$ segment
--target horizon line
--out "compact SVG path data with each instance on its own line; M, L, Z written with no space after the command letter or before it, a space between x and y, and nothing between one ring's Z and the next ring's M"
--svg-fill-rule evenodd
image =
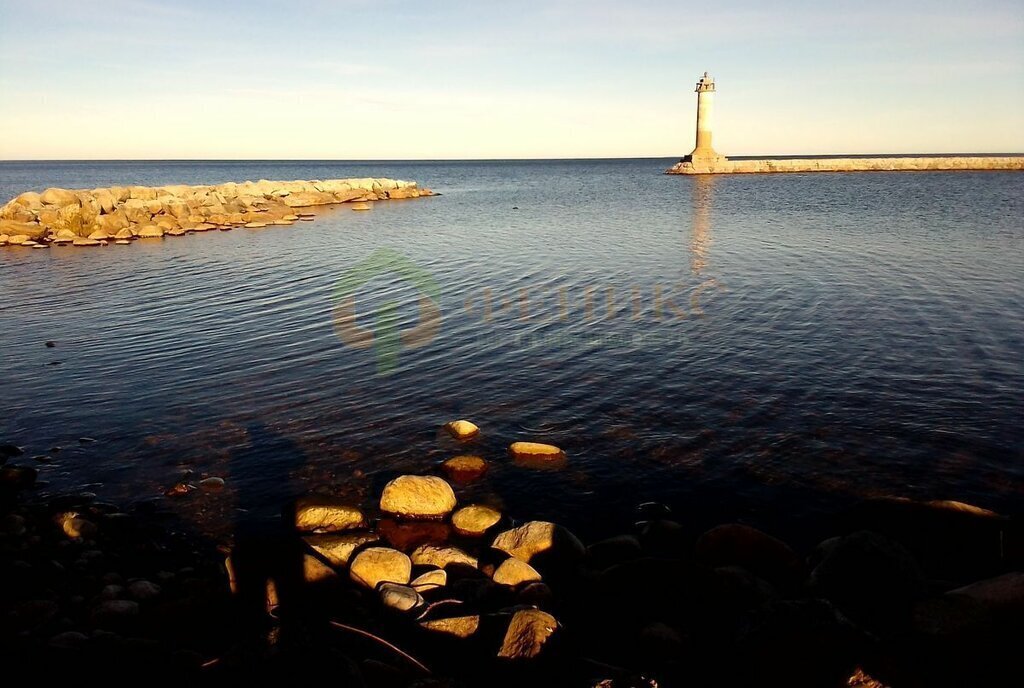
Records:
M13 163L186 163L277 162L405 163L426 162L524 162L563 161L642 160L670 160L684 157L675 155L658 156L510 157L484 158L20 158L0 159L0 164ZM731 159L781 159L806 157L818 158L922 157L971 157L994 156L1003 157L1024 156L1024 152L1008 152L908 152L756 154L725 156Z

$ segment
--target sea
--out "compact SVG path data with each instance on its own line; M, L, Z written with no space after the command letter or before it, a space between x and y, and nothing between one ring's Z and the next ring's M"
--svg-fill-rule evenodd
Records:
M0 441L25 448L16 462L38 468L37 495L80 494L86 499L167 513L184 528L226 538L239 518L276 519L286 501L307 493L336 495L373 511L384 483L400 474L442 474L440 463L458 454L480 455L490 467L479 481L455 487L460 503L489 503L516 520L556 520L588 539L631 529L641 502L664 503L689 528L739 520L799 542L816 538L818 525L860 500L883 497L959 500L1015 516L1024 511L1024 178L1020 172L888 172L666 177L672 159L492 161L302 161L0 162L0 203L27 190L359 177L412 179L439 196L377 203L367 213L340 206L314 208L315 222L137 241L130 246L0 250ZM512 459L507 446L517 440L553 443L565 451L564 461L544 465ZM212 476L225 479L225 489L165 498L168 488ZM440 427L462 417L482 428L473 441L456 443Z

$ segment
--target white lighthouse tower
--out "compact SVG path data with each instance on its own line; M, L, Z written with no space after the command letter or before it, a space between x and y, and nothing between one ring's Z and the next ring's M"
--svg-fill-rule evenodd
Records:
M691 164L694 171L714 171L715 166L725 162L727 158L715 152L712 146L712 121L714 96L716 89L714 80L706 71L696 84L697 104L696 137L694 150L688 155L683 158L681 162Z

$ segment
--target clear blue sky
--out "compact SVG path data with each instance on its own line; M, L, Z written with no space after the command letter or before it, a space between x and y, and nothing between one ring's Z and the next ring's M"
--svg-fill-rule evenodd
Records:
M678 156L692 149L696 77L706 69L716 78L715 147L727 155L895 152L1024 152L1024 1L808 2L628 2L609 0L529 2L251 1L234 3L149 0L0 0L0 159L113 158L447 158Z

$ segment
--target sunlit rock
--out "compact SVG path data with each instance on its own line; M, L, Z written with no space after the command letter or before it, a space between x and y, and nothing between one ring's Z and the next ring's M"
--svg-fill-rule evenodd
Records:
M411 554L412 563L416 565L426 565L444 568L453 565L465 566L474 569L478 567L478 559L455 547L446 546L420 545Z
M533 564L535 559L556 564L571 564L580 560L585 554L585 547L570 531L554 523L539 521L532 521L521 526L501 533L496 536L491 546L523 561Z
M310 535L303 538L304 542L332 565L338 567L347 566L355 550L365 545L377 542L379 538L376 534L369 532L346 532L342 533L331 533Z
M143 239L150 238L162 238L164 235L164 229L156 225L146 225L141 228L138 233L138 237Z
M427 592L443 587L447 584L447 572L442 568L429 570L412 580L411 586L420 593Z
M385 582L408 584L411 576L412 563L409 557L401 552L387 547L369 547L359 551L351 560L349 566L350 576L352 580L368 588L375 589L380 583Z
M567 456L560 448L553 445L533 442L515 442L509 446L509 453L518 465L541 468L549 467L562 467Z
M543 578L535 569L528 564L514 557L510 557L499 565L491 579L496 583L513 587L521 584L535 581L539 581Z
M464 616L436 619L419 622L420 627L428 631L441 634L453 636L459 638L467 638L475 634L480 626L480 617L477 615Z
M452 511L456 504L456 498L450 485L441 478L433 476L419 476L405 475L390 481L385 487L381 496L380 507L382 511L400 516L412 518L442 518Z
M488 530L500 522L501 518L501 513L490 507L483 505L471 505L457 510L452 517L452 524L456 532L461 535L475 537L482 536Z
M514 614L504 637L498 656L507 659L528 659L538 656L558 629L558 621L551 615L538 609L527 609L518 611Z
M295 526L297 530L304 532L316 532L320 533L335 532L360 528L365 525L365 519L361 510L357 508L329 498L314 496L308 496L299 499L295 506Z
M474 437L478 435L480 431L478 426L468 420L460 419L445 424L444 429L448 431L454 438L461 440L466 440Z

